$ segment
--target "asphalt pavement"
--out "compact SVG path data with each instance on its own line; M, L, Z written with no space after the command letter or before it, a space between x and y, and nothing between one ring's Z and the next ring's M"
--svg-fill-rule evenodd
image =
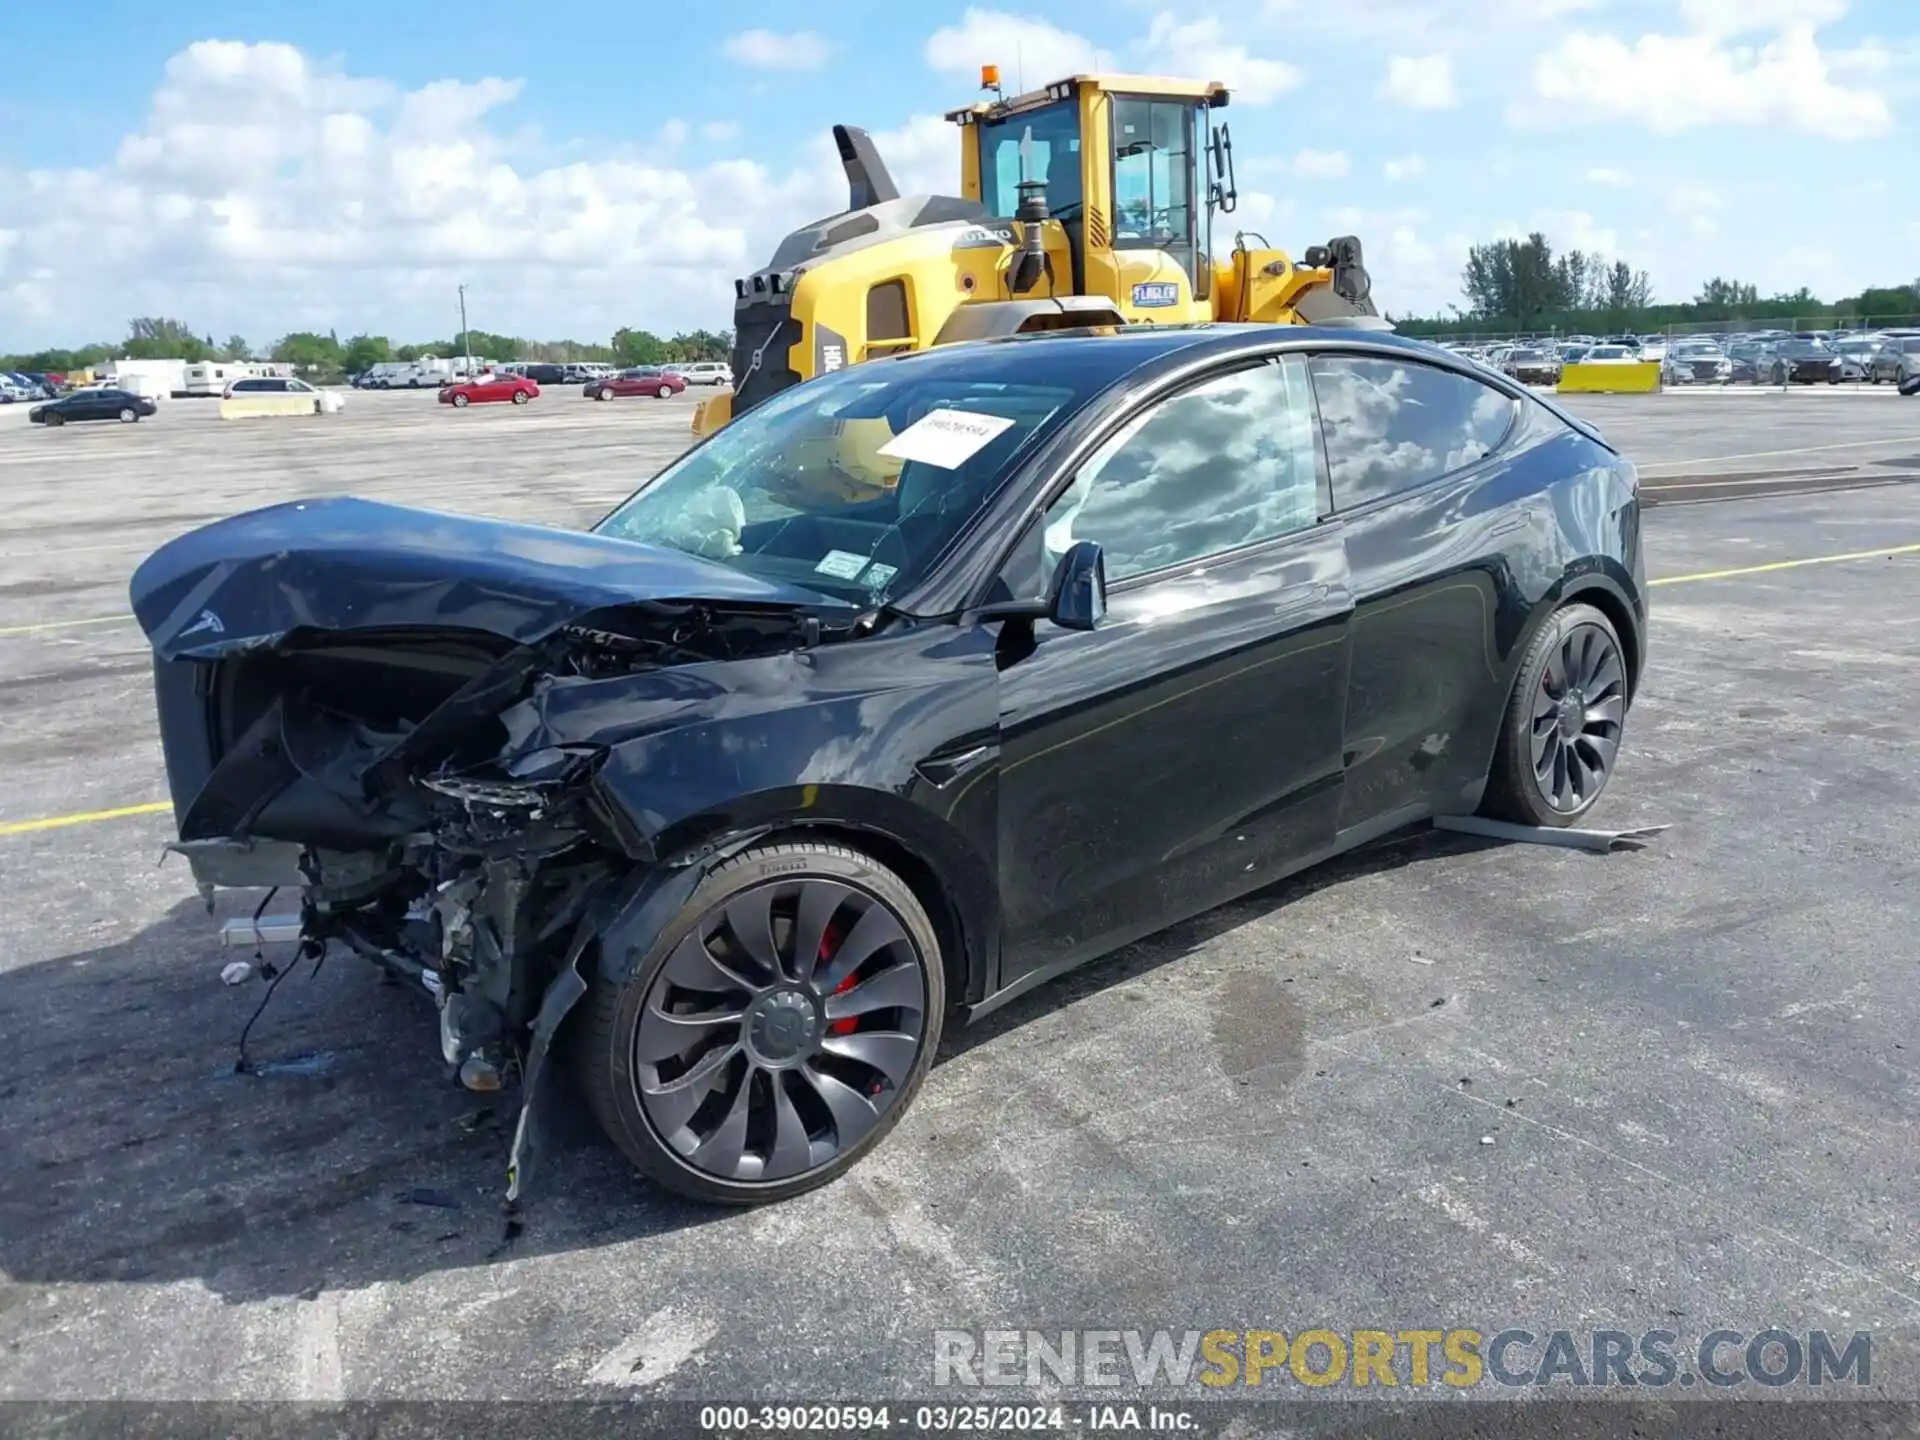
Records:
M1920 1396L1918 849L1920 469L1882 463L1920 454L1920 403L1862 394L1578 399L1654 478L1866 462L1874 487L1656 507L1647 522L1654 609L1650 671L1597 825L1671 827L1643 852L1599 856L1414 831L1102 960L952 1037L914 1108L882 1149L845 1181L782 1206L741 1213L700 1209L648 1188L577 1115L513 1235L497 1203L510 1117L446 1082L429 1006L345 956L288 977L253 1032L261 1075L231 1075L235 1041L262 988L222 986L216 923L174 860L140 632L124 619L126 575L167 535L254 503L337 492L571 523L590 520L686 444L687 401L593 404L556 392L529 407L451 412L425 396L354 396L337 418L223 423L183 400L138 427L0 428L0 867L12 941L0 955L0 1399L861 1399L931 1395L935 1331L968 1330L1610 1329L1871 1331L1874 1395Z

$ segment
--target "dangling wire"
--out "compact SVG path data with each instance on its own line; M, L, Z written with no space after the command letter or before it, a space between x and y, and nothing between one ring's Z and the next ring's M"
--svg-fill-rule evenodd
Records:
M266 991L240 1033L238 1044L238 1052L233 1073L238 1074L250 1073L252 1068L247 1053L247 1042L252 1028L270 1001L279 983L292 968L277 969L264 959L263 948L259 932L259 923L266 909L278 893L278 885L269 890L252 916L256 941L255 961L262 976L269 981Z

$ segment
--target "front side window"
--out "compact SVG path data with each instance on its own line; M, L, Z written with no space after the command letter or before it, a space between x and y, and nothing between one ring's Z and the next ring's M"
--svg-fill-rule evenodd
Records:
M594 528L598 533L687 551L744 571L863 603L879 603L914 586L1000 489L1026 452L1130 364L1125 354L1097 346L1074 349L1037 366L1030 347L1016 345L938 348L888 365L847 367L781 392L734 420L651 481Z
M983 205L995 216L1012 219L1018 202L1018 184L1024 179L1044 182L1050 215L1064 220L1074 218L1083 204L1079 102L1074 98L977 125Z
M1310 363L1325 438L1335 510L1344 510L1401 492L1471 465L1492 452L1506 436L1517 414L1516 400L1477 380L1415 362L1376 357L1319 356Z
M1101 544L1109 582L1192 562L1312 526L1320 514L1319 474L1306 369L1302 359L1290 356L1206 381L1152 407L1102 447L1045 513L1043 566L1048 573L1072 544L1089 539Z

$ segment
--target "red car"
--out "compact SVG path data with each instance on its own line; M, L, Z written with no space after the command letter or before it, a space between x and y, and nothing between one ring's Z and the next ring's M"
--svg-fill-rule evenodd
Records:
M471 380L444 386L438 392L438 401L463 408L472 403L509 402L521 406L540 394L539 386L532 380L516 375L482 375Z
M628 369L611 376L598 377L585 384L582 393L588 398L603 402L619 396L649 395L663 400L686 390L686 380L681 376L650 365Z

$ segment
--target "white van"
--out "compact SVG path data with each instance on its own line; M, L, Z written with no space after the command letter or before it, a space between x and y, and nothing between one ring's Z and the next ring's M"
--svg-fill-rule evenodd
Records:
M689 362L669 364L662 367L666 372L680 375L688 385L732 386L733 381L730 366L724 362Z

